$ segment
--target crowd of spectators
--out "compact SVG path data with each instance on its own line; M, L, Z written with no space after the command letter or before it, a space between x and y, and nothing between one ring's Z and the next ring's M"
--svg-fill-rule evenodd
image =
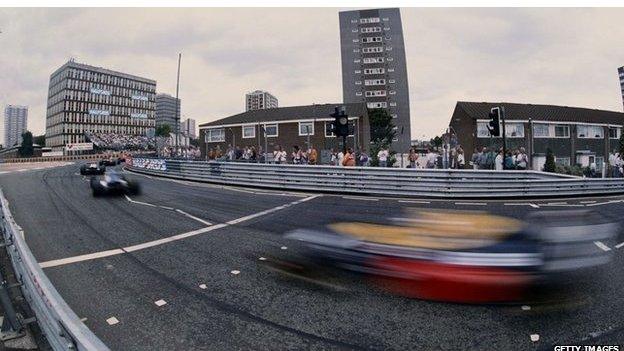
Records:
M473 169L516 170L526 170L529 164L529 160L524 148L522 147L517 149L509 150L508 149L505 155L502 148L496 151L493 149L485 147L481 148L475 148L470 164Z
M95 147L105 150L114 150L118 151L123 150L128 150L132 151L139 150L155 150L156 146L155 138L139 135L129 135L117 133L99 133L85 132L85 136L93 143Z

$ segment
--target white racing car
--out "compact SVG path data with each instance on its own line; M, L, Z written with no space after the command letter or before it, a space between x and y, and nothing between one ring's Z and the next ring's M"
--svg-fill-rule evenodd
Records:
M96 177L92 177L90 181L90 185L94 196L113 195L125 194L136 195L140 194L140 185L133 181L126 179L125 176L115 172L112 172L105 175L101 180Z
M92 163L88 164L83 164L80 168L80 174L83 175L102 175L106 172L106 167L107 166L96 163Z

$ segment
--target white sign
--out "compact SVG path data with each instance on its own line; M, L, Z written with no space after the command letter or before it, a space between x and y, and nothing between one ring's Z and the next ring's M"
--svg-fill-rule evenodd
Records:
M107 116L110 115L110 111L105 110L89 109L89 114L92 115L103 115Z
M93 143L91 142L87 142L85 143L78 143L66 144L65 149L68 151L76 151L93 150Z
M133 158L131 163L133 167L148 169L165 171L167 169L165 160L161 159L153 159L137 158Z
M148 101L148 97L147 96L137 95L132 95L132 99L146 101Z
M91 93L94 94L110 96L111 94L112 93L108 90L91 87L90 90Z
M147 118L147 114L145 113L132 113L131 112L130 117L135 118Z
M48 152L42 152L42 157L50 157L63 156L63 151L52 151Z

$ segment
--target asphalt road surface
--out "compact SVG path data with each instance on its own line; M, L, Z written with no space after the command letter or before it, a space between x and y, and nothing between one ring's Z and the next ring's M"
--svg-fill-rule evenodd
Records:
M100 338L114 350L253 349L400 349L548 349L561 344L624 344L624 258L624 234L596 249L613 251L614 259L589 283L579 284L580 298L573 304L534 306L529 310L518 305L467 305L423 301L390 295L357 276L338 273L319 284L289 277L267 269L260 258L290 255L300 249L282 239L282 234L295 228L320 227L332 222L348 220L375 220L399 216L406 207L481 210L521 218L532 212L547 209L591 208L617 220L624 214L624 197L528 201L451 201L388 199L260 191L154 178L135 174L127 175L141 182L143 192L140 196L92 198L87 177L79 176L76 164L62 167L5 173L0 176L0 184L34 254L57 289L71 307Z

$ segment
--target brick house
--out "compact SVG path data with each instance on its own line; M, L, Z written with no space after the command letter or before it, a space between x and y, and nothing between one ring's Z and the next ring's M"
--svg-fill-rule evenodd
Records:
M342 149L342 138L338 138L330 133L330 126L334 118L330 116L336 106L344 106L354 133L347 138L347 147L369 151L370 141L370 128L366 103L354 103L352 104L326 104L284 107L248 111L200 125L200 148L204 159L209 150L219 147L224 153L230 144L243 148L249 146L263 149L267 148L271 152L279 145L290 154L294 145L307 149L308 141L319 153L321 163L327 163L332 149Z

